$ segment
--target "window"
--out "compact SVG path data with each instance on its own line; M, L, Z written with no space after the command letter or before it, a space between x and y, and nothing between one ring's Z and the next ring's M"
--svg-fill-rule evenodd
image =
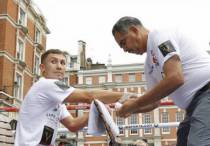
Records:
M40 62L40 57L37 55L35 55L35 59L34 72L35 74L40 75L40 71L39 67L41 60Z
M21 25L26 26L26 15L25 10L24 12L22 8L20 8L19 15L19 19L18 23Z
M116 122L118 126L125 125L125 119L120 117L116 117ZM124 134L124 130L122 129L120 129L120 134Z
M16 77L15 82L16 80L17 85L14 89L14 95L16 98L21 99L22 97L22 80L23 80L21 75L18 73L16 73Z
M24 61L24 44L22 40L18 39L17 52L17 59L23 61Z
M145 113L144 115L143 113L143 124L150 124L152 122L151 119L151 115L149 113ZM144 130L144 134L151 134L152 133L152 129L150 128L145 128Z
M130 87L130 92L134 92L134 87Z
M169 113L167 112L162 112L162 123L168 123L169 121ZM162 132L165 133L169 133L170 132L170 128L162 128Z
M138 124L138 114L132 114L129 118L129 124L132 124L130 125L134 124ZM130 132L132 134L137 134L138 133L138 129L134 128L136 129L131 129Z
M105 76L99 76L99 84L107 82L106 81L106 80Z
M86 77L85 82L86 80L86 84L91 85L92 83L92 77Z
M115 82L119 83L122 82L122 75L118 74L119 75L115 75Z
M142 85L141 88L141 94L145 94L145 93L147 89L148 88L144 85Z
M71 56L70 59L70 68L74 68L77 67L77 57L73 56Z
M39 29L37 28L36 27L35 36L35 43L41 43L41 33Z
M177 111L176 114L176 122L180 122L183 121L184 117L184 112L180 111Z
M135 74L129 74L129 82L135 82L136 80L136 79L135 76L136 78Z

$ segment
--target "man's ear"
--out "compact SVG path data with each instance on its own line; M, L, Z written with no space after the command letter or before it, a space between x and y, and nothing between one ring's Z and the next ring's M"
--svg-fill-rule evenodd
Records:
M39 67L42 74L43 75L45 71L45 65L44 64L40 64Z
M138 33L138 30L137 26L132 25L132 26L129 27L129 29L131 32Z

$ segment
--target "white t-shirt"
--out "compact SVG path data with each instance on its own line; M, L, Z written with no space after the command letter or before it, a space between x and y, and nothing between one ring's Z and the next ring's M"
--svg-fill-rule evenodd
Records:
M59 121L65 118L70 115L63 102L67 96L68 97L74 90L74 88L66 86L64 83L58 80L52 79L40 78L31 88L25 97L20 109L18 122L16 131L15 146L54 146L55 140L56 138L58 125Z
M153 31L148 34L147 49L147 57L145 63L145 75L147 82L148 89L150 89L160 82L164 77L163 68L164 64L168 59L174 55L178 55L181 60L184 78L184 84L176 90L170 95L177 106L183 109L186 109L193 97L196 92L197 91L210 81L210 55L201 48L200 48L190 39L185 37L182 33L178 31L174 32L168 31ZM170 48L169 50L166 48Z

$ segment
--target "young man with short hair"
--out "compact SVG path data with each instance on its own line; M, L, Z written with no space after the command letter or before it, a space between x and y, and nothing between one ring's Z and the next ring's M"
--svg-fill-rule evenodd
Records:
M66 59L65 52L61 51L57 49L52 49L47 51L42 55L41 60L40 68L43 76L32 86L26 95L20 109L18 122L16 131L15 146L54 146L57 134L58 124L60 121L70 131L75 132L87 125L88 119L88 114L85 114L81 117L74 118L68 111L64 103L90 103L96 98L100 100L105 103L112 103L118 101L122 97L123 93L117 92L113 92L105 90L90 90L76 89L70 86L65 85L61 80L64 78L66 67Z

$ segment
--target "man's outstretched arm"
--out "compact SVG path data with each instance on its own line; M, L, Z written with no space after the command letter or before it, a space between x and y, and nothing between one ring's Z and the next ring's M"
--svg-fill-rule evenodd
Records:
M97 99L106 104L109 103L114 103L118 101L123 95L125 93L119 92L115 92L107 90L93 90L79 89L75 89L65 100L64 102L77 103L89 103L89 104L95 99Z

